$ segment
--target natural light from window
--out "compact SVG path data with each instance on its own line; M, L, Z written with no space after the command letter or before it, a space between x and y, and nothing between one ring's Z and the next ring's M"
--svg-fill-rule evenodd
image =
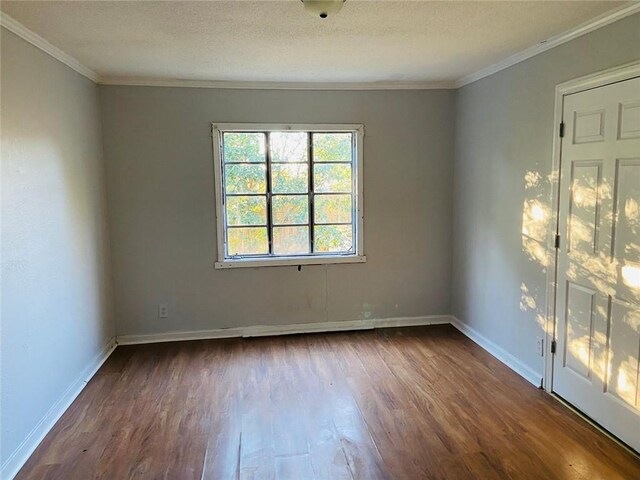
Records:
M214 151L217 189L218 257L217 267L246 266L293 265L364 261L362 254L362 190L361 174L363 129L361 125L316 125L294 126L262 125L214 125Z

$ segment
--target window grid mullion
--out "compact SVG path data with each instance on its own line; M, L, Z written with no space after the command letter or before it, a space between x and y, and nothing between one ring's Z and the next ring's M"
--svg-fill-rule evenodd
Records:
M280 164L285 165L308 164L308 223L277 225L284 227L296 227L309 226L309 254L301 254L297 256L331 256L336 252L316 252L315 245L315 204L314 175L315 165L313 143L314 130L306 130L308 145L308 157L307 162L273 162L272 153L270 147L271 142L270 129L256 133L261 133L265 136L266 190L265 194L255 193L226 193L225 168L227 163L245 165L259 165L263 162L225 162L223 153L221 151L222 163L222 198L224 221L224 243L225 253L228 254L227 231L231 229L252 227L261 228L267 228L268 240L268 257L277 257L274 246L273 185L272 166ZM226 221L226 197L242 197L240 196L255 197L266 196L266 225L228 225ZM351 169L351 192L318 192L319 195L350 195L352 202L352 222L342 222L318 223L317 226L352 226L352 250L357 240L357 206L358 200L356 190L357 183L354 165L357 154L355 136L352 134L351 149L351 161L322 162L318 165L349 165ZM264 254L246 254L242 257L253 258L264 257ZM284 196L305 195L300 192L277 194Z
M226 176L226 159L224 153L224 133L220 134L221 143L219 153L220 151L221 162L220 166L221 176L221 185L222 189L221 193L222 203L223 229L223 245L225 258L227 258L229 254L228 249L228 233L227 212Z
M321 165L352 165L352 161L320 161L316 163L318 163Z
M316 226L350 226L354 223L352 222L330 222L326 223L317 223Z
M264 132L266 145L266 159L267 167L266 172L267 194L266 192L267 200L267 224L268 244L269 256L273 255L273 234L272 211L272 184L271 163L270 140L270 132Z
M265 224L247 224L245 225L227 225L227 230L235 229L240 228L264 228L268 226Z
M318 195L352 195L352 192L325 192L319 191L321 192L317 192Z
M227 197L266 197L266 192L264 193L228 193L224 195Z
M351 221L352 223L352 242L351 249L356 250L357 249L356 245L358 241L358 232L357 228L358 222L358 207L357 202L361 201L357 196L358 188L356 170L361 167L357 164L356 137L352 132L351 137L351 177L352 183L351 187L352 209ZM355 164L357 168L353 168Z
M273 227L276 228L280 228L280 227L284 228L289 227L300 227L309 226L308 223L302 223L280 224L276 224L274 223Z
M308 163L308 161L301 162L297 161L296 162L282 161L276 162L272 161L272 164L277 165L307 165Z
M314 195L313 176L314 172L313 165L313 133L308 131L308 159L309 165L308 172L308 181L309 185L308 190L309 214L309 248L310 254L315 253L314 223Z

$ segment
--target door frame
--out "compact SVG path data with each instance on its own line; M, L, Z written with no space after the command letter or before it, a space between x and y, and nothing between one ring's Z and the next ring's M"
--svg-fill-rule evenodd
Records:
M557 313L556 309L557 273L558 252L555 247L555 240L559 227L559 213L560 173L562 154L561 147L560 126L563 119L564 97L568 95L635 78L640 76L640 60L570 80L557 85L555 91L554 127L550 198L551 212L550 226L547 241L547 259L545 317L546 317L544 351L544 372L542 382L542 389L551 394L553 390L553 370L554 356L551 352L552 343L556 338ZM567 241L564 237L560 241Z

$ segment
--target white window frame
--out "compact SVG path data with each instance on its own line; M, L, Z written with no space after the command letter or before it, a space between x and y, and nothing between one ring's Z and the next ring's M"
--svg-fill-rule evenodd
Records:
M238 123L217 123L213 122L212 128L215 192L215 204L217 235L217 260L214 265L216 269L225 269L243 267L289 266L359 263L365 262L363 233L364 229L363 160L363 149L364 125L360 124L278 124ZM225 213L223 203L224 195L222 173L222 137L225 132L275 132L273 131L351 133L354 139L352 160L354 173L352 177L355 204L354 209L355 221L355 229L354 240L355 252L347 254L313 254L293 256L276 256L255 258L232 258L226 257L225 239Z

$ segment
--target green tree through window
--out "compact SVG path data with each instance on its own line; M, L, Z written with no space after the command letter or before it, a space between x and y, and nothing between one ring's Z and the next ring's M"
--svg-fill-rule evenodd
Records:
M225 131L221 137L223 201L224 205L225 258L341 254L355 254L355 242L357 197L354 190L354 132L274 131Z

